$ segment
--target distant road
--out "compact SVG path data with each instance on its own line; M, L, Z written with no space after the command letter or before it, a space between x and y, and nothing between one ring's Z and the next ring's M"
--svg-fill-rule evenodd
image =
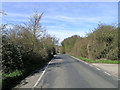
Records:
M68 55L64 55L58 54L60 55L55 56L53 60L50 62L43 75L41 76L36 84L35 88L116 88L118 87L118 83L117 78L113 76L108 73L101 70L95 67L90 64L79 61L76 59Z

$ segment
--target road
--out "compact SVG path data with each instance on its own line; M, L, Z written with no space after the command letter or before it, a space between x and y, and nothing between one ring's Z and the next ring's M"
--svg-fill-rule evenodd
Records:
M105 72L104 71L97 68L90 64L79 61L76 59L68 55L64 55L58 54L60 55L55 56L53 60L51 61L46 69L44 74L41 77L36 84L35 88L116 88L118 87L118 83L117 78Z

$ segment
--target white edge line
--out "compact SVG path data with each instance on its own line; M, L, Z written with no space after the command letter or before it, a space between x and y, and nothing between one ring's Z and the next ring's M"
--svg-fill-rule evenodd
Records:
M93 67L93 65L89 64L89 66Z
M101 70L100 69L96 67L97 70Z
M88 64L86 61L85 64Z
M70 56L79 61L86 63L86 62L79 59L70 55Z
M86 64L88 64L88 63L84 61L77 58L70 55L72 57L75 59L77 59L77 60L82 62ZM89 64L89 66L93 67L93 65ZM96 69L100 70L100 69L96 67Z
M77 58L70 55L72 57L78 60L79 61L86 63L84 64L88 64L88 63ZM106 74L110 76L112 75L106 72L103 72ZM94 67L98 70L102 70L98 68L96 67ZM92 68L94 66L90 64L89 64ZM118 80L120 80L119 78Z
M84 61L77 58L70 55L72 57L77 60L86 64L88 64L88 63Z
M106 72L103 72L106 74L110 76L112 75Z
M47 68L48 68L48 65L49 65L51 61L50 61L46 67L44 70L43 72L42 70L42 73L36 83L34 84L33 89L34 89L42 78L42 77L45 73Z

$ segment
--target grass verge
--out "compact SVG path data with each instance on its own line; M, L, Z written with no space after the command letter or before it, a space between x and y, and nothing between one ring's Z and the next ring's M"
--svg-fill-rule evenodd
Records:
M5 89L10 90L13 88L17 85L21 83L20 82L26 78L28 76L34 72L35 70L43 68L47 63L47 62L43 64L41 65L42 64L38 65L40 64L36 65L27 66L30 67L26 69L21 71L22 70L17 70L11 73L7 74L2 74L2 89L5 90L3 89L7 90Z
M20 76L24 73L21 73L24 71L17 70L13 72L8 74L3 74L3 76L2 74L3 78L7 78L12 77Z
M112 61L114 60L93 60L82 57L71 55L81 60L91 63L101 63L114 64L120 64L120 61L116 60Z

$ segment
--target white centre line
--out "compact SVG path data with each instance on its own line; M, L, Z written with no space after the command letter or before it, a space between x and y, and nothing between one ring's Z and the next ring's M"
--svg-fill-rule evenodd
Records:
M106 74L110 76L112 75L106 72L103 72Z

